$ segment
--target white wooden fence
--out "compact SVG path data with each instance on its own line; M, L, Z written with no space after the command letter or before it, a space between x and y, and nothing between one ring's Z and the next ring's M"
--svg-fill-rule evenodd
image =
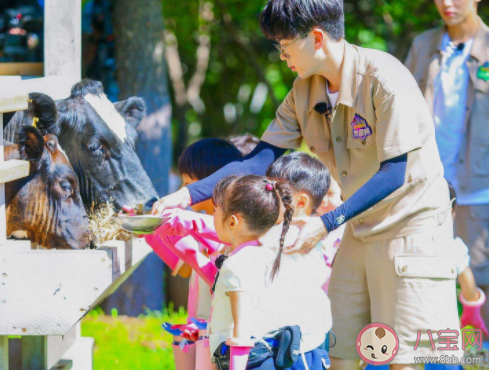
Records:
M109 243L106 248L95 250L32 250L30 242L7 241L4 183L27 176L29 172L29 163L24 161L4 161L3 140L0 142L0 370L9 369L9 335L21 336L21 354L17 352L13 355L21 357L17 362L22 370L71 369L88 370L92 368L93 339L80 337L79 320L119 287L152 250L141 239L125 242L117 241ZM81 0L45 0L44 29L45 39L44 77L25 79L19 77L39 70L40 64L0 64L0 138L3 138L3 113L22 110L28 108L28 92L43 92L56 100L68 97L72 85L81 79ZM18 76L4 76L14 71Z

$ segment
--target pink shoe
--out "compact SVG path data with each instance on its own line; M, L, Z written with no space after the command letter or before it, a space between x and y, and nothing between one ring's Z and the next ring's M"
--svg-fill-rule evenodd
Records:
M463 306L463 312L461 318L461 327L471 326L478 329L481 329L487 337L489 335L488 330L481 315L481 308L486 301L486 297L483 291L479 288L477 288L480 294L480 298L476 301L467 301L460 293L459 299Z
M250 339L234 338L229 338L225 343L231 347L230 352L230 366L229 370L246 370L247 363L248 361L249 353L254 346L254 342Z

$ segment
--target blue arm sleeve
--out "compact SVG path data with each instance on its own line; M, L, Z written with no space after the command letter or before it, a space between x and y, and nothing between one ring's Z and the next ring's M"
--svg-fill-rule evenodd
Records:
M345 202L335 210L324 214L321 218L329 232L337 228L342 224L351 219L364 212L385 198L399 188L404 184L407 164L407 154L403 155L381 163L379 171Z
M187 186L192 200L192 204L199 203L212 197L213 190L215 186L220 179L230 175L245 175L252 174L264 176L269 165L279 157L285 153L288 149L279 148L263 141L260 141L253 151L242 159L230 163L206 178L191 184Z

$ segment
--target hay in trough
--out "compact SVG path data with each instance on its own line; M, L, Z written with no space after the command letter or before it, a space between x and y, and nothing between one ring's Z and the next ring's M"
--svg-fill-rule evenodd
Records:
M92 239L97 246L99 246L108 241L117 240L121 240L126 241L132 239L132 234L125 231L114 221L114 217L117 215L114 211L111 202L109 201L96 208L93 203L89 215L89 225L92 232Z

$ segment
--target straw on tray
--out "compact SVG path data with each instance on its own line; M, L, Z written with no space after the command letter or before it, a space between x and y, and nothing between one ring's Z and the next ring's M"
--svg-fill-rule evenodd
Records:
M99 246L108 241L117 240L122 240L124 241L132 239L132 234L125 231L114 221L114 217L117 215L114 211L111 202L109 201L95 208L93 203L89 215L89 225L92 232L92 239L97 246Z

